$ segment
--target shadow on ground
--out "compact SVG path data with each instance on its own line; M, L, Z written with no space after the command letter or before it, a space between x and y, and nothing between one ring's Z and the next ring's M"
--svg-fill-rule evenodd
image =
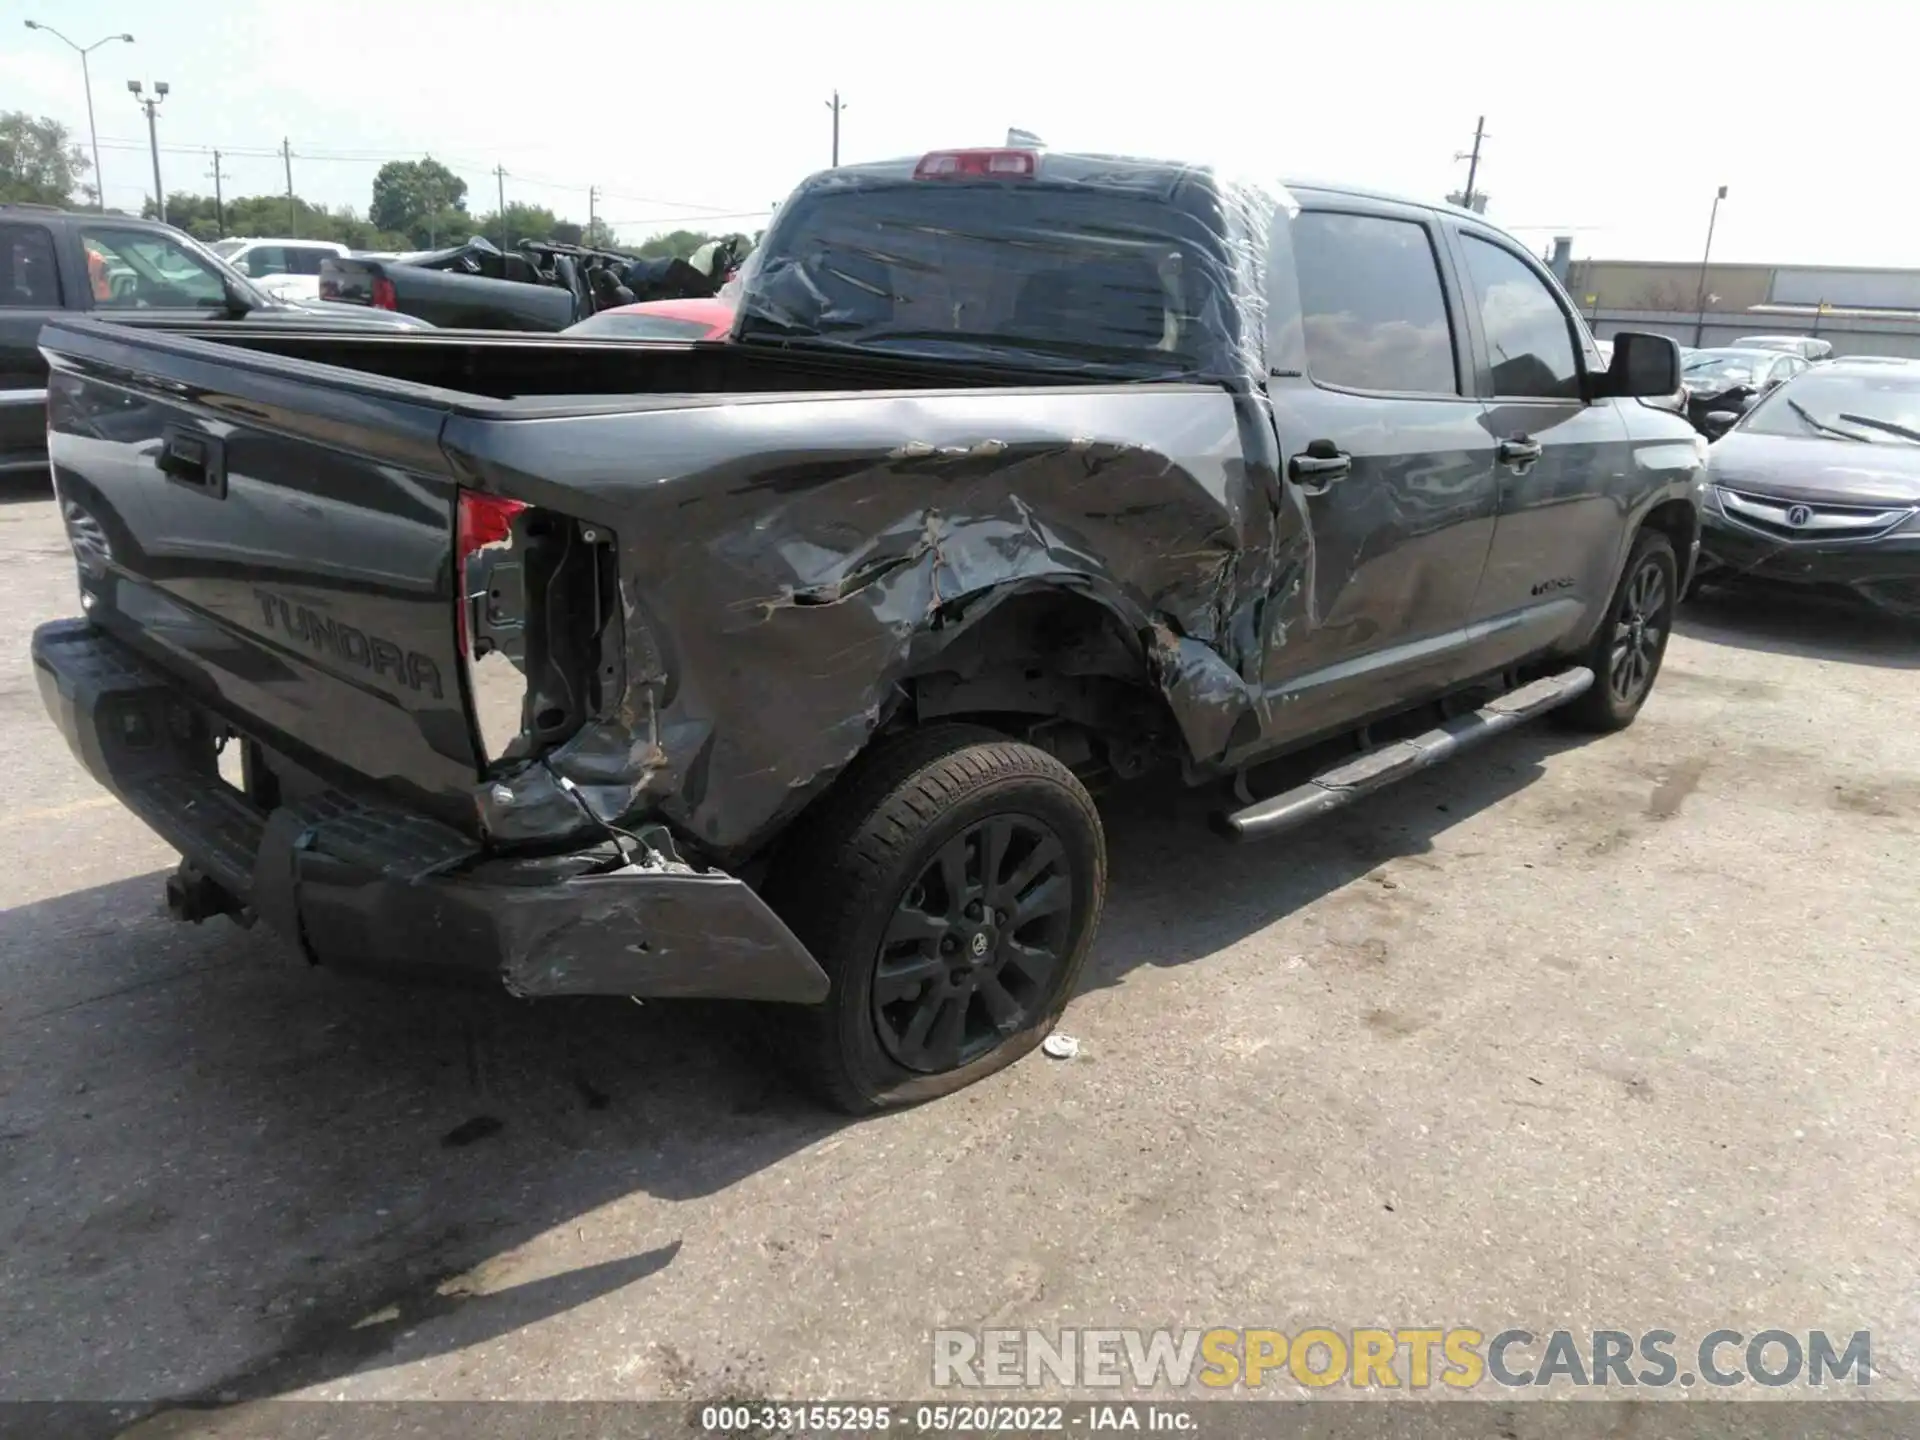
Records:
M711 1195L843 1128L761 1061L732 1010L593 1001L516 1002L494 993L396 989L307 970L273 939L229 926L175 927L158 915L158 873L15 909L0 917L0 1233L0 1399L261 1399L373 1366L405 1331L412 1359L429 1332L442 1350L461 1349L630 1286L644 1289L675 1263L678 1235L640 1236L633 1253L552 1277L524 1278L492 1264L532 1238L636 1191L675 1201ZM1564 738L1537 726L1280 842L1235 848L1205 828L1220 795L1149 786L1109 802L1113 893L1087 985L1114 986L1137 966L1193 964L1396 857L1429 855L1441 830L1529 785Z
M1759 586L1704 587L1681 611L1675 626L1680 634L1717 644L1784 655L1902 669L1920 669L1920 620L1897 618L1846 597Z
M0 475L0 506L19 503L50 500L52 494L51 471L43 468Z

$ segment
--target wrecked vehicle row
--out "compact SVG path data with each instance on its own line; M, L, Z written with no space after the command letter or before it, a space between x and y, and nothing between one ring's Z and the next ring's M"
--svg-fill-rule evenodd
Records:
M48 709L87 768L184 855L170 893L178 915L262 917L317 961L395 969L427 957L534 994L709 996L760 1001L770 1036L827 1100L858 1111L948 1092L1027 1053L1067 1005L1096 930L1107 878L1094 787L1164 765L1208 785L1283 754L1328 754L1300 790L1222 815L1237 836L1273 835L1548 710L1592 730L1630 724L1652 687L1695 549L1701 443L1679 416L1634 401L1678 390L1678 350L1661 336L1619 335L1606 366L1569 301L1526 249L1472 215L1350 191L1246 183L1202 167L1014 149L955 152L825 172L794 193L749 263L729 344L612 343L587 337L136 334L78 321L48 328L50 444L86 613L36 634L34 659ZM241 784L220 779L217 748L243 754Z
M393 256L367 254L329 257L320 264L319 293L321 300L414 316L440 327L556 333L607 310L653 301L707 299L719 293L737 273L751 243L742 235L710 242L690 257L645 258L617 250L526 240L505 252L478 235L461 244L435 251Z

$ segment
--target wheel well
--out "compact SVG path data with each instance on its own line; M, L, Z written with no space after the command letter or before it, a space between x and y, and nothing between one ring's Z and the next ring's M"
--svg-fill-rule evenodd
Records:
M1673 546L1684 580L1687 563L1697 532L1698 522L1694 507L1689 501L1675 499L1662 502L1651 510L1643 522L1643 528L1657 530L1667 535Z
M1094 599L1069 591L1051 590L1013 596L1003 601L911 672L905 682L918 722L974 718L1048 748L1075 768L1109 769L1124 776L1140 773L1178 732L1165 699L1156 686L1141 641L1116 614Z

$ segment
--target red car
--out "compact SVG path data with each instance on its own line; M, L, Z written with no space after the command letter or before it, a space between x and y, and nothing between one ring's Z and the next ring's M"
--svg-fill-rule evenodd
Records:
M607 309L566 328L562 334L656 340L722 340L730 333L734 318L733 306L717 298L655 300Z

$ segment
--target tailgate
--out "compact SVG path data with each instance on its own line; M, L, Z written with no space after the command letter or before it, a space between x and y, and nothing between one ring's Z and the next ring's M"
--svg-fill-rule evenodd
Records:
M242 730L327 773L348 772L465 827L473 824L471 793L479 762L456 630L454 543L457 489L437 440L447 406L440 392L210 343L80 321L49 325L41 340L49 361L48 438L56 488L81 570L82 601L93 622L132 645Z

